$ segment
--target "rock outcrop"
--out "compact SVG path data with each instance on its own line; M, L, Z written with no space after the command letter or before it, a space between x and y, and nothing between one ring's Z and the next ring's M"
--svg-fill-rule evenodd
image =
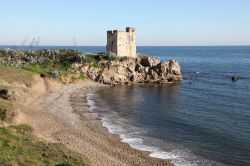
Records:
M82 73L87 75L91 80L101 83L114 85L121 84L126 84L149 83L155 83L174 82L176 83L181 81L182 79L180 66L176 60L171 60L168 62L164 62L157 58L153 57L142 56L137 58L125 58L121 60L112 60L102 59L98 61L98 67L84 66L80 67L80 66L76 64L72 64L72 70L78 70L79 68Z
M239 77L235 76L232 76L231 79L232 81L236 81L239 80Z
M146 56L140 56L136 58L128 57L121 57L115 56L111 54L105 53L92 54L90 53L85 53L74 50L39 50L27 51L8 49L0 49L0 64L8 66L23 67L35 64L42 65L46 65L51 64L50 68L54 70L52 70L47 74L53 78L57 78L61 76L61 73L55 69L55 64L58 64L68 71L72 74L74 74L69 77L75 78L81 76L87 76L92 80L100 83L113 85L120 84L152 83L176 82L180 82L182 79L180 66L176 60L171 60L167 62L161 61L159 58ZM61 78L66 82L68 82L68 78ZM45 74L41 74L41 77L45 77ZM71 66L70 68L67 66Z

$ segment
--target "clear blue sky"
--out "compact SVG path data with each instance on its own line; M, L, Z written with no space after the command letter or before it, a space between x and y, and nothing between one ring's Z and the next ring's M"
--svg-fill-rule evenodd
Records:
M20 45L25 39L40 36L40 45L73 45L73 38L75 38L77 45L106 45L106 30L113 29L122 29L128 26L133 26L137 28L137 44L140 45L250 45L250 0L140 0L50 0L2 0L0 4L0 45Z

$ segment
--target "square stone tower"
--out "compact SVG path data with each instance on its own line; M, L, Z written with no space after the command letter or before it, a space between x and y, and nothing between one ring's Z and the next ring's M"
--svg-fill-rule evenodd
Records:
M106 50L107 52L116 54L118 56L122 56L137 57L136 50L136 43L135 28L129 27L127 27L125 31L121 30L115 30L107 31L107 43Z

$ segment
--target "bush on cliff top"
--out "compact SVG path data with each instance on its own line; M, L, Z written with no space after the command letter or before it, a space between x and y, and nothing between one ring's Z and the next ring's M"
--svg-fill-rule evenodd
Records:
M69 73L68 70L70 66L70 63L65 61L59 62L54 62L50 60L47 59L44 63L40 64L32 64L25 67L23 67L23 68L32 72L40 74L44 76L49 77L59 78L59 76L63 75L67 75ZM55 76L55 73L57 73L59 74Z
M0 129L0 165L23 165L27 166L36 165L65 165L78 166L82 166L91 165L88 159L80 154L72 151L63 145L55 143L51 143L40 141L32 135L32 128L27 125L19 125L17 126L12 126L1 128Z

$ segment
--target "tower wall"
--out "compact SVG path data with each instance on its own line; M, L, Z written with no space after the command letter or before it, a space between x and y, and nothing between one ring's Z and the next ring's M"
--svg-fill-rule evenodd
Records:
M109 52L116 54L118 56L123 56L136 57L136 43L135 28L126 27L126 31L120 31L116 30L112 31L107 31L107 42L106 51Z

